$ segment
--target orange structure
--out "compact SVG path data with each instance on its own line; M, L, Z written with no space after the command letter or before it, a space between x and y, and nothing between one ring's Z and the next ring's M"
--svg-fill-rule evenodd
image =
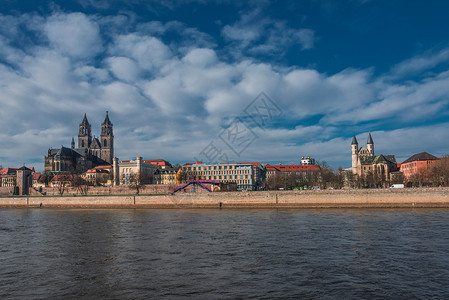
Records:
M412 156L406 160L402 163L400 169L403 174L404 178L404 182L407 186L411 186L415 182L421 182L419 183L425 182L426 179L431 166L438 158L426 152L422 152Z

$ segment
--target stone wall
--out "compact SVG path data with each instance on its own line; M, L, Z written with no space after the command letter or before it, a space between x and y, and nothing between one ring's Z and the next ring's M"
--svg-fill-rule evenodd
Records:
M220 208L334 208L357 207L365 208L372 207L449 207L449 188L433 188L433 189L373 190L318 191L286 191L276 192L272 191L248 192L187 193L181 193L173 195L139 196L93 196L49 197L45 196L13 198L7 197L0 198L0 207L68 207L91 208Z
M117 185L119 186L107 187L89 187L87 194L90 195L110 195L133 194L137 193L135 189L130 189L129 185ZM140 194L168 194L176 188L182 185L161 185L151 184L149 185L144 185L142 189L140 190ZM46 187L41 190L46 195L52 196L55 195L59 195L58 188ZM81 195L79 190L77 188L67 187L63 195ZM208 192L198 187L196 189L196 193L201 193ZM192 190L192 186L186 187L186 192L191 194ZM210 188L212 186L205 184Z

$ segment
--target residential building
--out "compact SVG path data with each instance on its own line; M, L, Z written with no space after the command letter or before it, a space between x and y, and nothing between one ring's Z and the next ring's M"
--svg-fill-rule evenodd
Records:
M158 168L158 166L154 164L148 163L143 161L142 157L138 157L134 160L125 160L118 163L118 171L119 175L117 181L118 179L118 184L130 184L132 176L138 176L139 180L143 183L153 183L153 178L155 173Z
M301 165L314 165L316 164L315 159L308 156L306 157L303 156L301 159Z
M279 164L281 165L273 165L267 164L265 165L266 169L266 175L267 179L277 174L290 174L294 173L298 175L306 173L306 172L319 171L321 170L321 167L317 165L285 165Z
M50 181L49 184L50 187L57 187L61 186L70 187L72 186L72 181L73 177L72 175L64 174L56 174L58 175L54 175Z
M149 163L155 165L160 169L171 169L173 168L171 164L169 162L162 159L152 159L150 160L143 160L144 162Z
M101 169L93 168L95 169L90 169L85 172L81 176L89 185L96 186L104 186L111 185L110 174L109 170L99 168Z
M205 164L201 162L194 163L187 163L182 166L183 171L186 175L186 180L214 180L226 183L237 183L237 190L257 190L261 186L264 179L264 170L260 163L229 163Z
M431 168L432 164L438 160L437 157L426 152L420 152L422 153L415 154L410 157L404 161L401 165L401 172L403 173L404 181L405 185L411 186L413 182L420 182L422 183L428 179L428 174Z

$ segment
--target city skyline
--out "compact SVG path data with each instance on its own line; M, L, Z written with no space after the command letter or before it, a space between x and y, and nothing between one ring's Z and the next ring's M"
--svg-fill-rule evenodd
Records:
M325 160L334 168L351 166L351 140L354 134L362 145L371 131L378 153L393 154L401 162L416 153L425 151L437 156L447 155L449 88L449 38L443 30L449 26L445 13L449 8L449 3L442 1L427 3L404 1L305 1L295 5L286 1L253 1L237 4L230 1L150 1L114 2L89 0L69 1L37 1L24 5L12 0L0 7L0 94L0 128L0 164L6 167L28 165L43 171L44 157L49 147L70 146L71 138L77 136L77 128L85 112L92 124L100 124L107 110L114 124L116 156L120 159L139 157L165 159L175 164L203 160L205 149L212 144L232 161L248 161L298 163L301 156L311 156L321 161ZM253 135L238 149L226 140L226 130L237 124ZM262 100L273 108L273 114L260 123L247 112Z

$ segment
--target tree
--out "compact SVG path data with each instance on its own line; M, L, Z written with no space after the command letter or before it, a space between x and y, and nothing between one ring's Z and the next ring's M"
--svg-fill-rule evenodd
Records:
M145 174L139 173L132 173L130 174L129 183L130 181L129 187L131 190L135 190L137 195L138 193L139 195L140 191L144 188L144 183L146 182L146 178Z
M68 184L71 180L71 175L59 175L58 180L57 179L56 185L59 195L62 196L66 190Z
M53 177L54 176L53 174L49 172L46 172L39 177L39 182L44 183L47 188L49 184L49 183Z
M74 187L78 190L80 194L87 195L89 189L89 185L87 181L79 175L74 175L72 178L72 186Z
M449 156L447 155L446 155L432 164L430 168L428 178L431 183L435 186L449 186Z

